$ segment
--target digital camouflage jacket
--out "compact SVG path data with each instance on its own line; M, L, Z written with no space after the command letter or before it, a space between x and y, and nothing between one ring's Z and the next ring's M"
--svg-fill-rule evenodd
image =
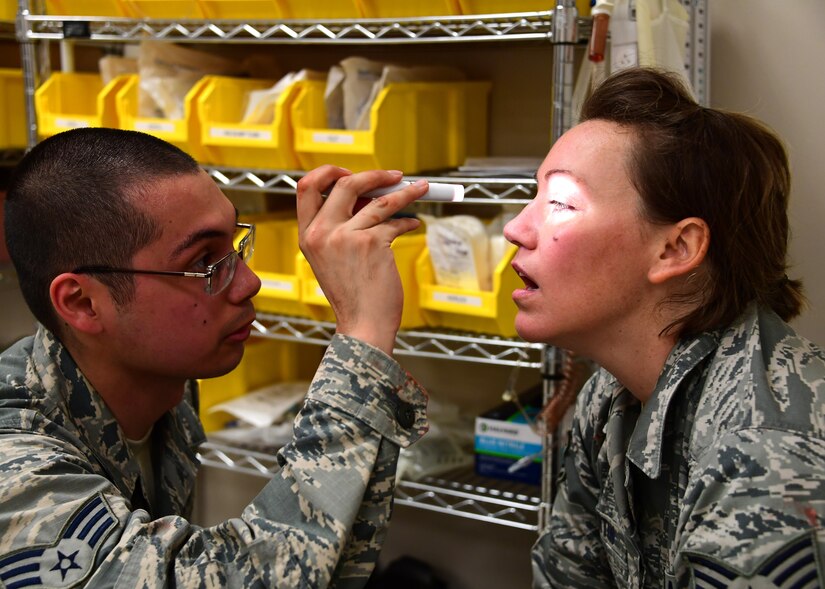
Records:
M737 588L796 587L810 589L824 587L825 553L825 358L822 350L799 336L772 312L753 308L728 329L682 341L672 350L650 400L643 406L606 371L596 372L580 394L551 517L533 550L534 587Z
M139 466L112 414L78 369L65 348L42 326L34 336L23 339L0 356L0 586L9 589L24 587L197 587L288 588L363 587L373 569L389 521L399 446L407 446L426 431L426 395L392 358L354 339L335 336L314 379L303 408L295 421L295 440L278 453L281 469L240 516L207 529L189 523L197 466L197 447L205 438L197 415L195 386L191 383L183 401L156 424L153 432L156 499L151 512L139 484Z

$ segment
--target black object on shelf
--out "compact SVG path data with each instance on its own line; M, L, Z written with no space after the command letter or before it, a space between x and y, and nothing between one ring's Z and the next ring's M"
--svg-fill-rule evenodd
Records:
M401 556L390 563L382 570L377 570L370 579L365 589L448 589L447 583L439 577L430 565L420 560L410 556Z

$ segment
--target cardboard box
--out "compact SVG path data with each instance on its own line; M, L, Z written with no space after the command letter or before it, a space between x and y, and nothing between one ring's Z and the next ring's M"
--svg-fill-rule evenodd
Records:
M535 419L541 409L542 397L540 386L518 395L523 412L514 402L506 402L477 417L475 421L475 470L478 475L520 482L529 484L540 485L542 468L541 461L542 439L533 429L528 421ZM513 472L508 470L523 457L535 455L534 459Z

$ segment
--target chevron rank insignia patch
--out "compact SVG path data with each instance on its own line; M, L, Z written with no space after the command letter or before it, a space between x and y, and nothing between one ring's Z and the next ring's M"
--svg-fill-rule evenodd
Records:
M811 533L792 541L767 559L749 576L731 567L702 555L688 555L693 582L696 589L823 589L823 579L821 565L818 561L816 541Z
M104 540L115 528L116 519L102 494L98 493L77 510L69 519L57 540L50 545L42 545L24 549L0 558L0 584L7 589L35 588L40 587L59 588L70 587L83 580L89 575L97 553Z

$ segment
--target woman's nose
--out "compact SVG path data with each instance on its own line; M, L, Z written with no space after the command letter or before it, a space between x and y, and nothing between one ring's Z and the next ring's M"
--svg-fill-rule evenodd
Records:
M529 212L532 203L526 206L519 214L505 225L503 232L506 239L510 242L520 247L529 247L530 236L531 232L529 228Z

